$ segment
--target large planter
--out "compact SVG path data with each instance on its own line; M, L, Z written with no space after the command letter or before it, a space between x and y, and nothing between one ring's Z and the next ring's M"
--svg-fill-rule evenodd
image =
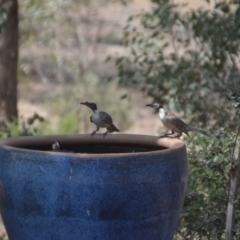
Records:
M180 140L167 138L161 139L151 136L121 134L109 135L104 138L101 134L96 136L84 135L46 136L9 138L0 142L0 208L5 227L10 240L145 240L172 240L183 204L187 182L187 159L185 146ZM51 150L54 141L58 141L63 152L55 152Z

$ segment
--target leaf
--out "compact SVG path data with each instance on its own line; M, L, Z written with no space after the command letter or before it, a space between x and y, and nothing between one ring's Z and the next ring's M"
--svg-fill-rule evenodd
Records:
M127 92L126 94L121 95L120 99L121 98L122 99L126 99L128 96Z

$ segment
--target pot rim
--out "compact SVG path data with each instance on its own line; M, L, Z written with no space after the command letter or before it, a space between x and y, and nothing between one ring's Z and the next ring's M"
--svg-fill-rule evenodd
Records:
M33 154L54 155L61 155L73 156L79 158L92 158L133 156L143 156L152 155L167 154L179 151L181 148L186 149L184 142L178 139L174 138L160 138L156 136L147 135L131 134L109 134L105 137L101 134L97 134L93 136L89 134L72 134L68 135L52 135L30 136L11 137L6 139L0 140L0 148L1 148L7 151L11 151L24 153L28 152ZM66 143L70 144L71 142L75 143L79 140L79 143L88 144L98 144L96 143L105 144L138 144L147 147L153 147L166 148L168 149L151 150L144 152L122 153L100 153L96 154L90 153L76 153L59 151L37 150L30 149L23 147L29 145L37 147L40 144L50 144L52 145L54 141L58 141L60 145Z

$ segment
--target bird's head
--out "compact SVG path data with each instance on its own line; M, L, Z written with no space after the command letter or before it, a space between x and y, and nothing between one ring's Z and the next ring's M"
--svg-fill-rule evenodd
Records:
M88 107L93 110L97 110L97 105L95 103L89 102L85 101L87 102L81 102L80 104L84 105Z
M145 105L145 106L151 107L157 110L159 110L159 109L164 107L159 103L152 103L154 104L149 104Z

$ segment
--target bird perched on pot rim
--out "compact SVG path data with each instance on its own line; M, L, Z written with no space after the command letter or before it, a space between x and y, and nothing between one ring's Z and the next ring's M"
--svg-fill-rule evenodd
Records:
M188 132L192 131L198 133L208 136L208 134L207 132L197 128L190 126L189 126L182 121L182 120L172 113L170 112L165 111L162 105L158 103L153 103L155 104L148 104L145 106L151 107L159 111L159 115L160 119L164 125L166 127L171 130L171 133L169 134L164 135L164 136L168 136L172 135L176 132L178 133L177 137L179 137L184 133L189 136L188 133Z
M102 111L98 111L97 109L97 105L95 103L89 102L81 102L80 104L84 105L90 108L93 112L91 116L90 117L90 121L96 125L97 127L97 129L91 133L92 137L99 129L100 128L107 128L107 130L104 134L105 137L107 135L107 133L118 132L120 131L114 126L111 116L107 113Z

